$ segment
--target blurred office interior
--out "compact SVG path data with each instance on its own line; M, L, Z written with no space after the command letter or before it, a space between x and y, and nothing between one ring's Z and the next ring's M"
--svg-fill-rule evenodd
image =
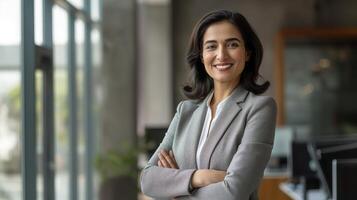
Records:
M270 161L261 184L259 194L261 200L320 199L349 200L357 197L350 185L356 184L357 130L357 2L353 0L306 0L296 1L274 0L113 0L0 0L0 200L77 200L150 199L141 194L137 180L139 172L158 143L162 138L179 102L184 99L181 89L187 78L189 71L185 58L189 37L195 22L203 15L211 10L224 9L238 11L244 15L255 29L264 46L264 56L260 72L263 78L270 81L271 86L265 94L275 97L278 104L278 118L275 143Z

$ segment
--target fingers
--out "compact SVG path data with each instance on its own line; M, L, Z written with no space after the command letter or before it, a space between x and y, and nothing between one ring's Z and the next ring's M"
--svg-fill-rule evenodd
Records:
M168 168L172 168L171 167L165 156L164 156L162 152L160 152L159 155L159 162L161 162L162 167Z
M162 152L162 154L166 160L168 162L170 167L173 168L177 168L177 165L175 159L171 150L169 152L165 151Z
M159 157L158 166L168 168L173 168L178 169L178 167L172 151L168 152L164 150L161 150L159 154Z

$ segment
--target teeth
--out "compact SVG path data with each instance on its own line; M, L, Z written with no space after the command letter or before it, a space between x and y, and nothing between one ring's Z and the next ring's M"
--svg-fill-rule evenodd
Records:
M220 70L228 69L228 68L232 66L232 64L228 64L224 65L215 65L216 68Z

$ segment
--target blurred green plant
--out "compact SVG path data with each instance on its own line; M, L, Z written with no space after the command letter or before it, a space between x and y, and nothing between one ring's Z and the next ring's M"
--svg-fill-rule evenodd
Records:
M5 104L9 106L9 110L8 117L14 120L19 120L21 116L21 101L20 97L21 89L20 85L16 85L8 91L7 95L5 97Z
M137 160L138 156L142 149L135 145L130 145L127 143L125 143L120 146L120 150L114 149L109 150L98 155L95 160L95 166L103 181L116 177L125 176L136 178L139 170L137 166Z

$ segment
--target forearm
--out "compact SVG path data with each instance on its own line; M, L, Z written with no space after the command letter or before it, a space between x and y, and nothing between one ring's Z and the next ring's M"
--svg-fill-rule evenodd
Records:
M182 170L178 169L164 168L155 166L151 166L143 170L141 176L141 188L143 193L151 197L156 198L172 198L177 196L188 195L190 194L189 189L190 180L194 169L186 169Z
M172 191L174 191L177 195L173 195L177 196L187 195L191 189L195 189L205 187L211 184L223 181L226 175L225 171L214 170L208 169L201 169L197 170L193 169L189 170L179 170L177 166L176 161L172 152L169 153L163 149L159 153L158 167L152 166L143 170L142 177L142 185L144 193L146 193L150 196L154 196L158 195L157 191L159 191L163 188L171 192L166 195L160 192L159 196L164 197L173 196ZM157 187L145 187L146 180L153 181L154 177L159 177L155 182L159 181L158 183L151 183L150 185L154 184ZM177 188L177 182L184 183L179 187L184 186L182 189ZM155 175L152 178L150 174ZM175 189L170 189L172 187ZM178 191L182 192L176 193ZM160 181L158 179L162 179Z
M211 184L223 181L226 175L226 172L224 171L215 170L205 169L198 169L200 170L196 170L192 176L191 181L191 186L194 188L199 188L207 186Z
M271 149L271 145L257 144L245 144L244 147L240 149L240 154L246 156L238 156L233 159L231 165L227 170L227 174L223 181L207 185L207 186L196 189L191 195L184 196L176 199L183 200L217 199L233 200L237 199L242 200L247 200L252 193L258 188L260 181L263 175L264 169L268 160L269 160Z
M189 195L176 197L175 200L193 200L212 199L217 199L232 200L236 200L229 191L226 185L225 181L223 179L223 181L215 183L213 183L204 187L198 188L193 191L192 194Z

